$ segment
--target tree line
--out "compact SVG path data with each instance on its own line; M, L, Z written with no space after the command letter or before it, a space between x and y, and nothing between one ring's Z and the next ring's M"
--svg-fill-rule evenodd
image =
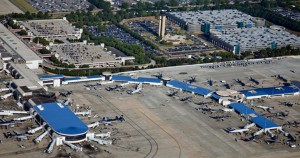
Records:
M71 69L73 70L65 69L52 69L45 67L43 68L48 72L50 72L56 74L63 74L67 76L86 76L99 75L103 73L108 71L114 73L128 71L138 70L138 67L125 67L107 68L101 68L95 69L97 68L91 69L84 69L86 70L78 69Z
M51 17L48 12L42 13L44 12L39 11L38 13L31 13L27 11L27 12L24 13L26 14L20 13L13 13L5 15L1 15L0 18L0 19L7 18L15 19L20 20L28 20L43 19L49 19Z
M288 46L279 48L277 49L273 49L269 48L265 49L255 52L254 51L254 55L256 58L260 58L275 57L283 56L294 55L300 55L300 49L298 48L292 48L289 44Z

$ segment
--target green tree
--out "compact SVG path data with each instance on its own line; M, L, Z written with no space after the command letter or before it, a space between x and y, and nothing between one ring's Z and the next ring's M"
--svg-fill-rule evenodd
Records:
M51 61L56 64L61 64L61 60L60 62L54 55L52 57L51 55L50 61Z
M104 25L100 24L99 23L98 27L97 27L99 32L105 32L106 28Z
M204 0L204 5L207 6L210 4L210 0Z
M33 40L33 42L38 43L40 43L44 45L49 45L49 41L48 41L45 39L41 37L35 37Z
M89 11L93 11L95 8L94 4L93 6L91 3L87 9Z
M83 64L85 65L81 65L80 68L89 68L89 65Z
M176 6L179 6L179 2L176 0L169 0L168 3L169 6L174 6L172 7Z
M204 4L204 0L196 0L195 3L197 5L203 5Z
M26 31L22 29L20 32L17 33L22 36L27 35L27 32Z
M73 64L69 64L68 68L75 68L75 65Z
M14 29L20 29L20 26L14 23L12 19L10 19L9 21L8 19L7 25L8 25Z
M129 3L125 2L122 2L121 8L126 10L127 9L129 8Z
M39 52L42 54L51 54L51 51L45 48L41 49Z
M163 0L159 0L161 1L157 1L154 3L154 7L157 9L162 9L166 6L166 2Z

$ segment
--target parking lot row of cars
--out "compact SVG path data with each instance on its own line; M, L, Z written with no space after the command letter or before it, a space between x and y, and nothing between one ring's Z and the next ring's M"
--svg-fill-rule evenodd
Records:
M299 12L291 11L280 8L278 9L274 9L273 12L280 14L283 16L284 16L297 21L300 22L300 14Z
M151 53L159 53L159 51L155 50L149 46L145 44L141 41L135 38L128 33L123 30L120 28L114 25L111 25L106 27L106 31L104 32L99 32L97 27L91 26L88 28L90 32L97 36L113 37L125 43L130 44L135 44L141 46L146 51L144 52Z
M83 10L87 9L90 5L90 3L86 0L27 0L33 7L40 11L45 12L59 12L70 11L79 10Z

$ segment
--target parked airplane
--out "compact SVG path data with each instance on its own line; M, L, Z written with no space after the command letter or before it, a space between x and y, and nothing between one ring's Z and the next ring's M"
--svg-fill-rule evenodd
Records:
M229 133L229 131L232 131L236 129L234 128L226 128L223 130Z
M97 121L95 122L88 125L86 125L90 128L95 128L99 126L101 124Z
M89 116L91 115L91 110L87 110L89 111L76 112L75 111L75 115Z
M288 82L288 80L284 77L280 75L278 75L277 78L285 82Z
M234 109L224 108L221 110L225 112L230 112L234 111Z
M111 145L112 144L112 140L107 140L95 138L90 137L87 139L97 142L98 144L105 145Z
M212 118L218 120L224 120L226 118L232 117L229 115L223 115L221 116L209 116Z
M224 85L227 89L231 89L231 85L229 83L225 83Z
M283 125L286 125L296 127L300 127L297 125L300 125L300 121L286 121L288 122Z
M174 91L174 92L167 94L168 96L172 97L178 94L178 91Z
M13 95L13 93L7 93L9 94L2 95L0 96L1 100L4 100Z
M43 129L47 124L44 122L41 126L34 128L28 131L27 133L32 134L36 133L37 131Z
M10 116L14 114L12 113L4 112L0 112L0 116Z
M161 72L157 72L157 74L152 75L158 78L158 79L162 79L163 75L163 73Z
M118 121L122 122L125 121L125 117L124 119L123 115L119 115L121 116L116 116L116 117L112 119L108 117L103 117L102 120L94 122L94 123L88 125L89 128L95 128L102 124L106 125L104 126L111 125L112 125L113 122L117 122Z
M15 114L29 114L29 112L27 111L23 111L9 110L2 110L1 112Z
M215 113L219 111L218 109L206 108L198 108L201 109L203 111L213 113Z
M20 148L24 148L22 149L26 148L24 145L20 144L18 144Z
M92 89L97 90L97 88L98 84L90 84L86 85L83 86L87 87L85 88L90 90L90 88L94 88Z
M131 94L140 93L142 89L142 83L139 83L135 90L130 90L126 92L129 94Z
M255 141L256 140L255 137L252 137L248 138L242 138L240 139L246 142L254 140Z
M10 132L8 132L4 133L6 132L2 133L4 134L4 136L6 139L14 137L12 136L14 135Z
M110 137L111 133L112 132L107 132L105 133L95 134L95 137L105 138L106 137Z
M18 121L22 121L34 118L37 114L35 112L35 114L23 117L18 118L14 118L13 120Z
M212 104L214 102L195 102L196 105L205 105Z
M16 137L18 141L28 140L28 137L25 135L19 135L17 136Z
M245 83L239 79L235 79L235 81L243 86L245 86Z
M234 130L229 130L226 132L231 133L240 133L241 134L247 131L249 131L249 129L232 129Z
M65 100L64 104L67 105L70 103L71 103L72 103L72 99L71 98L67 98L69 99ZM73 104L71 104L71 105L72 105Z
M192 83L197 82L196 77L197 76L190 76L190 79L186 79L187 82L191 84Z
M119 115L121 116L115 116L117 117L110 119L112 118L107 117L103 117L101 121L104 122L115 122L120 121L121 122L126 121L124 117L122 116L124 115Z
M186 101L191 99L193 97L191 96L187 96L182 98L181 97L180 101Z
M108 91L117 90L115 89L123 88L121 86L117 85L113 86L104 88Z
M15 130L13 131L17 136L20 135L22 134L18 131Z
M0 126L10 126L15 125L18 121L11 120L11 121L0 122Z
M259 85L259 81L255 79L250 76L250 81L254 82L256 85Z
M0 92L10 91L12 89L8 88L2 88L1 87Z
M48 147L44 152L51 153L52 153L54 146L56 142L56 139L52 139L52 142L50 143Z
M280 104L290 107L293 107L294 104L293 103L284 101L285 102L280 102Z
M260 108L264 110L265 111L271 109L273 109L273 107L261 106L257 106L255 107Z
M268 144L277 143L278 141L279 140L268 139L263 140Z
M212 86L213 86L213 80L209 79L208 82L209 85Z
M61 94L59 95L66 97L67 97L72 94L72 91L64 91L59 93Z

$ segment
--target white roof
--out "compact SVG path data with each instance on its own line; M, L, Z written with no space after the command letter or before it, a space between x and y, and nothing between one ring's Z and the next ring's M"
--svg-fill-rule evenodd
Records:
M171 14L184 21L190 24L200 24L209 23L214 26L222 26L233 25L237 25L236 22L243 22L246 24L253 24L254 26L254 22L250 20L253 17L249 15L235 9L226 9L224 10L215 10L197 11L177 12L169 12L169 14Z
M23 58L26 62L36 60L40 60L41 63L42 61L42 59L37 55L29 48L19 39L12 33L2 24L0 24L0 38L4 44L8 45L14 52Z
M41 88L41 85L38 83L41 81L37 75L23 64L15 64L11 62L10 61L10 65L17 70L18 73L24 77L23 79L14 79L13 82L18 86L26 86L30 88Z

